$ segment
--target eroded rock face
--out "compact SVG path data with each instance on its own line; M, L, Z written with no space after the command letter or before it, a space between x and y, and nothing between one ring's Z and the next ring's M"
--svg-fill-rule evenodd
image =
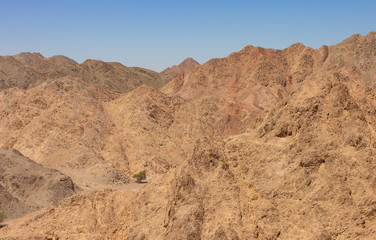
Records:
M102 103L116 98L117 94L107 90L95 87L75 78L66 77L56 80L50 80L34 88L27 90L20 90L16 88L8 89L0 92L1 105L0 124L0 146L17 149L21 153L46 167L56 169L70 176L76 184L83 188L95 189L99 186L128 183L129 179L122 171L114 167L109 158L101 153L106 150L106 144L118 144L103 141L113 129L111 121L107 119Z
M36 209L21 202L17 198L13 196L1 185L0 186L0 211L5 215L5 219L12 219L24 216L26 214L36 210Z
M142 189L135 191L99 191L86 196L75 196L32 219L27 218L0 230L5 239L25 239L25 232L31 240L45 237L96 239L333 239L376 239L375 146L375 61L376 43L375 32L365 36L354 35L340 44L315 50L296 44L284 50L276 50L248 47L223 59L213 60L172 81L162 89L163 93L145 86L123 95L105 101L103 114L111 120L106 141L120 143L115 147L103 147L100 153L104 157L103 150L121 153L121 148L130 166L124 165L124 169L140 169L145 161L153 158L155 169L165 169ZM121 161L105 158L115 166L120 165ZM14 127L22 125L15 121Z
M240 223L241 217L240 209L238 208L239 200L239 187L235 180L233 173L229 168L228 161L224 153L224 142L219 139L205 138L197 141L192 156L174 171L155 183L144 188L137 199L133 204L147 203L140 205L140 209L135 209L133 215L138 217L131 219L128 232L127 239L140 239L144 238L157 239L214 239L219 236L224 237L239 237L241 233L241 227ZM159 206L157 211L154 210L159 202L164 198L169 200ZM145 218L148 211L156 212L145 222ZM149 222L156 222L152 226L148 227Z
M25 157L20 153L13 149L0 148L0 159L1 163L0 168L0 173L1 207L0 211L4 211L8 219L10 219L22 216L26 213L44 207L57 204L63 199L72 195L76 192L76 187L69 177L56 170L46 168Z

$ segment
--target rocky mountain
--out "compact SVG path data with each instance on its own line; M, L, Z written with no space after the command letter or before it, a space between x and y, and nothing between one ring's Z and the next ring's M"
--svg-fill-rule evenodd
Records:
M46 168L25 157L19 152L13 149L0 148L0 158L1 162L0 169L0 209L5 212L8 220L14 218L20 217L28 213L44 207L57 204L63 199L76 193L78 190L72 181L69 177L56 170Z
M23 53L13 56L0 56L0 90L15 87L23 89L29 89L39 85L47 80L69 76L78 78L95 86L111 90L119 93L128 92L144 84L159 88L163 86L174 77L167 74L163 74L155 72L151 70L135 67L126 67L119 63L113 62L104 62L97 60L86 60L83 64L78 64L73 60L61 55L48 58L44 58L40 53Z
M355 35L336 45L313 49L297 43L281 51L250 46L223 59L214 59L172 80L159 91L148 86L142 86L128 93L118 94L92 86L84 81L66 78L47 82L29 90L9 89L2 92L1 103L6 105L0 112L3 135L0 140L16 136L9 146L39 162L76 169L78 173L91 166L94 154L102 161L94 160L95 164L108 164L128 178L135 172L145 169L151 176L143 188L135 190L99 190L86 195L76 195L62 201L59 205L33 215L28 215L1 229L0 236L5 239L104 239L369 239L376 238L375 141L376 113L376 33L372 32L365 36ZM42 89L48 101L49 109L60 117L51 120L44 117L53 132L40 134L39 138L28 136L33 124L42 123L43 112L31 107L33 92L40 97ZM11 126L15 115L22 120L21 128L7 132L6 127ZM83 133L64 127L71 124L77 128L84 126ZM31 114L24 119L35 119L25 125L22 114ZM33 146L34 139L39 139L39 143ZM72 175L73 182L81 182ZM111 179L117 179L111 175L104 175Z
M111 121L107 119L103 103L115 99L118 95L111 91L94 87L79 79L67 77L56 80L49 80L31 89L23 90L16 88L0 91L0 117L1 121L0 128L0 146L15 148L26 156L46 167L57 169L71 177L76 184L83 188L94 188L108 184L122 184L129 181L125 174L116 168L103 152L108 150L108 146L114 147L117 143L107 142L102 139L114 132Z
M185 74L197 66L201 65L200 64L192 58L186 58L185 60L178 65L175 65L164 70L160 73L169 74L176 76L184 74Z

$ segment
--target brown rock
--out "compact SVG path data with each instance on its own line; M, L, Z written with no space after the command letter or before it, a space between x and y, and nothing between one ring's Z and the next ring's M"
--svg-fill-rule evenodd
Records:
M109 158L102 155L102 151L106 151L104 138L112 131L112 123L107 118L102 103L114 99L117 95L110 91L94 87L78 79L68 77L57 80L50 80L34 88L28 90L8 89L0 92L1 105L0 124L0 146L15 148L23 154L46 167L57 169L71 177L75 183L81 187L93 189L106 184L123 184L129 181L125 174L113 166Z
M0 56L0 90L15 87L26 89L32 88L39 85L49 79L56 79L68 76L78 78L95 86L111 90L117 92L128 92L144 84L147 84L156 88L160 88L174 77L167 74L158 73L151 70L135 67L126 67L119 63L108 63L97 60L86 60L83 64L78 64L73 60L61 55L45 58L40 53L21 53L14 56Z
M172 74L176 76L179 75L185 74L197 66L201 65L200 64L192 58L188 58L186 59L178 65L177 66L175 65L164 70L160 73L171 74Z
M22 216L31 211L54 204L58 204L63 199L75 193L76 187L70 178L56 170L49 169L42 166L25 157L20 153L13 149L8 149L0 148L0 158L1 162L0 169L0 190L1 194L0 203L0 211L5 212L8 220Z
M376 34L372 32L365 36L355 35L336 45L315 50L296 43L283 51L248 46L224 59L214 59L173 80L162 89L162 93L149 87L143 86L127 94L115 95L102 91L102 101L93 101L104 108L103 130L96 125L101 138L87 138L87 148L102 156L107 152L115 152L124 159L104 158L115 166L127 161L123 167L131 173L143 167L145 162L151 161L153 165L147 170L164 173L155 175L144 188L133 191L99 191L86 196L74 196L30 221L27 217L0 230L0 235L5 239L45 238L131 239L376 239L375 170L376 125L375 64ZM16 132L25 127L25 120L16 114L17 118L9 117L7 124ZM87 92L98 94L98 89L86 86ZM41 109L46 107L42 100L33 103ZM20 97L7 107L16 107ZM102 148L97 147L101 141L105 142ZM2 115L11 116L11 110ZM86 164L89 158L80 159ZM98 122L88 119L91 124Z

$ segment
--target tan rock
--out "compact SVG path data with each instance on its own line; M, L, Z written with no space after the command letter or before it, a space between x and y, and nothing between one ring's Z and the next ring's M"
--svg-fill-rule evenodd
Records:
M47 80L60 78L69 76L78 78L95 86L111 90L119 93L128 92L144 84L150 85L158 89L163 86L175 76L168 74L158 73L151 70L135 67L127 67L115 62L104 62L97 60L87 60L81 64L76 63L75 61L64 56L59 55L48 58L44 58L40 53L21 53L14 56L0 56L0 90L15 87L23 89L28 89L39 85Z
M154 164L147 170L165 174L155 174L142 189L134 190L97 191L86 196L73 196L35 218L28 216L1 229L0 236L5 239L69 238L74 239L301 239L376 239L375 144L376 134L375 103L375 57L376 41L375 32L365 36L355 35L334 46L324 46L315 50L296 43L283 51L248 46L224 59L214 59L173 80L162 89L162 93L149 87L143 86L127 94L112 95L104 90L101 101L92 101L103 107L103 129L98 127L103 146L97 149L95 138L88 138L87 148L104 157L104 150L126 157L121 160L103 157L104 161L128 170L127 175L145 167L144 163L150 160ZM22 129L24 121L10 116L6 123L14 129ZM87 91L98 94L99 89L86 86ZM8 106L18 106L16 101ZM128 164L121 167L121 161Z
M0 148L0 159L1 163L0 168L0 211L5 213L8 220L22 216L28 213L47 206L58 204L61 200L74 194L78 190L70 178L58 171L46 168L25 157L20 153L13 149L8 149Z
M164 70L160 73L170 74L174 74L176 76L185 74L197 66L201 65L200 64L192 58L186 58L185 60L178 65L175 65Z

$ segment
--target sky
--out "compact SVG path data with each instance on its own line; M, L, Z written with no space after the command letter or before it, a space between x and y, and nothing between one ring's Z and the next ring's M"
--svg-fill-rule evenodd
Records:
M283 49L299 41L309 47L317 48L323 45L333 45L356 33L364 35L371 31L376 31L376 1L372 0L299 0L251 0L247 1L239 0L128 0L117 1L113 0L100 1L92 0L23 0L0 0L0 55L13 55L22 52L39 52L46 57L57 55L64 55L73 59L80 63L87 59L97 59L110 62L119 62L127 66L137 66L159 71L179 63L189 56L202 63L214 58L225 57L249 44L268 48Z

